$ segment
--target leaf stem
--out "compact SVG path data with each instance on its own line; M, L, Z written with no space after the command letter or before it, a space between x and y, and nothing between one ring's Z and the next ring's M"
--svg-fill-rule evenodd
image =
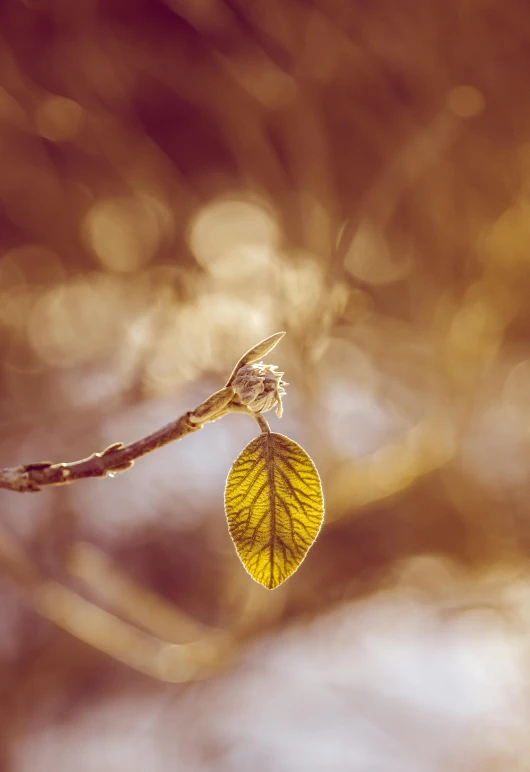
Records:
M265 419L263 415L259 414L254 414L254 417L260 427L262 433L270 433L270 427L267 420Z

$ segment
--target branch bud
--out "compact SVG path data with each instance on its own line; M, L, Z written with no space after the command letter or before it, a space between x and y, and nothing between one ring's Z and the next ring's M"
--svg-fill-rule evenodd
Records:
M247 364L239 368L231 384L233 390L239 403L247 407L255 413L264 413L276 406L276 414L280 418L283 410L282 397L285 393L284 387L289 384L282 381L283 373L276 370L276 366L264 364L260 362L255 364Z

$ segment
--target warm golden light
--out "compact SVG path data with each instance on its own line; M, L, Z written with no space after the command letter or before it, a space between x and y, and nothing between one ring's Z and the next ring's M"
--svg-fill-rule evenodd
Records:
M236 256L240 265L239 270L251 275L255 263L271 253L279 245L280 231L274 216L261 205L250 200L227 199L215 200L199 211L190 224L188 231L188 242L193 252L202 265L216 271L223 262Z
M14 0L0 4L0 316L0 772L248 772L365 772L522 772L530 757L530 485L530 6L528 0L408 0L380 3L358 0ZM271 337L282 343L248 366L233 367L252 346ZM323 504L311 459L321 478Z
M472 86L462 85L452 88L447 97L447 105L452 112L459 117L464 118L470 118L479 115L483 110L485 106L485 101L481 92Z
M96 280L91 282L77 282L61 285L44 293L36 303L28 322L29 340L38 355L46 364L57 367L78 365L89 360L111 343L113 324L116 320L116 312L119 308L119 300L110 286Z
M59 96L50 96L43 101L37 110L35 120L38 133L43 137L54 142L72 141L82 129L84 118L83 108L73 100Z
M398 281L408 274L411 268L410 256L406 254L399 255L391 249L380 227L367 223L362 225L354 235L345 258L345 268L353 277L367 283L377 285Z
M146 196L139 198L127 198L105 199L96 202L87 213L84 223L84 237L89 247L105 268L118 272L133 272L145 266L153 257L163 237L163 222L160 211L153 200Z

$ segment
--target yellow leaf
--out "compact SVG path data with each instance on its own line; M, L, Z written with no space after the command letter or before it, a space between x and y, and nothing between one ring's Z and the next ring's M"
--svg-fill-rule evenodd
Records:
M235 461L228 475L225 492L225 507L230 533L241 561L250 575L268 589L274 589L297 570L317 536L323 520L324 509L323 498L319 475L311 459L299 445L281 434L264 432L248 444Z

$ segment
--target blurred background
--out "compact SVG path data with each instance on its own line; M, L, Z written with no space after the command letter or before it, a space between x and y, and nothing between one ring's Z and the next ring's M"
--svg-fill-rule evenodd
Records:
M321 472L326 502L326 525L299 571L272 594L253 582L241 566L228 534L223 508L224 482L232 462L258 429L246 416L232 415L142 459L123 475L25 495L0 490L0 771L5 772L166 772L321 772L482 772L530 770L530 571L530 305L530 8L525 0L371 0L5 0L0 9L0 467L40 461L70 461L152 432L221 387L242 352L277 330L289 333L265 361L279 366L289 384L282 421L270 414L271 427L303 445Z

